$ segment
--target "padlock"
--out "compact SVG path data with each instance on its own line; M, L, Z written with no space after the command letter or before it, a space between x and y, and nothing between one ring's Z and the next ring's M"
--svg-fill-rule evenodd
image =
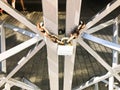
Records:
M73 46L71 45L58 45L58 55L64 55L64 56L68 55L69 56L73 54Z

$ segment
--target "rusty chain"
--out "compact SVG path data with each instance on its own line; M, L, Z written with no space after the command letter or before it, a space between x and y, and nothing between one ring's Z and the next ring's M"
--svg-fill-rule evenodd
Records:
M60 45L71 44L71 42L72 40L77 38L79 36L80 32L84 27L85 29L85 25L81 20L79 27L78 25L77 29L73 30L71 34L70 33L70 37L64 37L61 39L56 35L51 34L46 28L45 28L43 23L37 24L37 29L41 31L41 33L55 43L58 43Z

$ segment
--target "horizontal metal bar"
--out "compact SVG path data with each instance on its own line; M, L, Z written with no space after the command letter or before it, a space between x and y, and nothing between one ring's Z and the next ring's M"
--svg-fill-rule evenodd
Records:
M120 45L117 44L109 41L104 40L89 34L85 33L84 32L81 36L85 39L86 39L91 41L102 45L115 50L118 51L120 51Z
M16 32L18 32L24 35L26 35L30 37L35 37L36 35L36 34L27 30L19 28L19 27L6 23L2 26L6 27L4 28L8 28ZM41 38L42 38L42 37L41 36Z
M0 54L0 63L3 59L4 60L8 58L13 55L14 55L23 50L36 43L41 40L43 40L39 37L37 36L33 38L18 45Z

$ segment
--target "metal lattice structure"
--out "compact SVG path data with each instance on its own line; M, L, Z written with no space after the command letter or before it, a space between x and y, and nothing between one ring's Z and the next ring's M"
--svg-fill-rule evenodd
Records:
M119 74L120 70L120 66L118 63L118 53L120 50L120 46L118 43L118 25L120 21L119 20L117 15L116 18L99 25L94 27L91 26L93 26L103 18L120 6L120 0L112 0L114 1L110 3L99 13L90 21L86 24L86 26L77 39L73 40L73 54L69 56L65 56L64 77L64 86L63 90L71 90L72 81L75 58L76 50L76 43L78 43L94 57L94 58L109 72L102 76L96 77L95 77L91 80L86 82L84 85L80 85L76 90L82 90L92 85L95 85L95 90L98 90L98 82L102 81L103 82L109 84L109 90L113 90L114 87L115 89L116 90L120 90L120 87L114 84L114 76L119 82L120 80L120 76ZM48 65L50 84L50 89L53 90L59 90L59 86L58 67L59 63L58 62L58 56L57 52L58 44L54 43L47 38L46 38L37 30L36 25L33 24L18 11L12 8L11 6L4 2L4 0L0 0L0 7L16 19L22 23L26 26L31 30L34 32L32 32L26 31L22 29L18 28L15 31L22 33L24 32L24 34L32 38L6 51L5 50L5 36L4 27L10 28L14 30L13 27L8 24L6 24L3 22L0 23L0 27L1 43L1 48L0 61L2 64L2 71L6 72L6 59L12 56L30 46L34 44L36 44L35 48L29 52L28 53L28 54L19 61L17 66L6 76L1 77L0 80L0 87L4 86L4 90L11 90L9 89L13 86L21 87L20 88L28 90L42 90L38 88L38 87L31 83L29 84L24 83L20 81L13 79L12 76L26 64L46 43L47 47L47 53ZM51 32L57 35L58 35L58 0L42 0L43 12L44 21L45 27L49 29L50 31ZM79 25L79 23L81 7L82 0L67 0L66 21L66 37L73 29L73 28ZM85 39L97 43L109 48L113 49L113 63L112 67L95 52L84 40ZM113 34L113 42L112 42L93 36L92 33L96 32L114 23ZM109 78L109 81L105 80ZM47 12L52 11L49 13ZM27 79L26 82L28 82Z

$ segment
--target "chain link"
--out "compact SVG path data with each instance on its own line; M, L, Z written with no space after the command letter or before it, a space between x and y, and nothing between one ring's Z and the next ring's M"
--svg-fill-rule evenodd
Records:
M45 28L43 23L37 24L37 29L40 30L43 35L47 37L52 41L55 43L58 43L59 45L72 44L71 42L72 40L77 38L79 35L80 31L84 28L85 28L85 24L81 21L79 27L78 25L77 29L73 30L71 34L70 33L70 37L64 37L61 39L56 35L51 34L46 28Z

